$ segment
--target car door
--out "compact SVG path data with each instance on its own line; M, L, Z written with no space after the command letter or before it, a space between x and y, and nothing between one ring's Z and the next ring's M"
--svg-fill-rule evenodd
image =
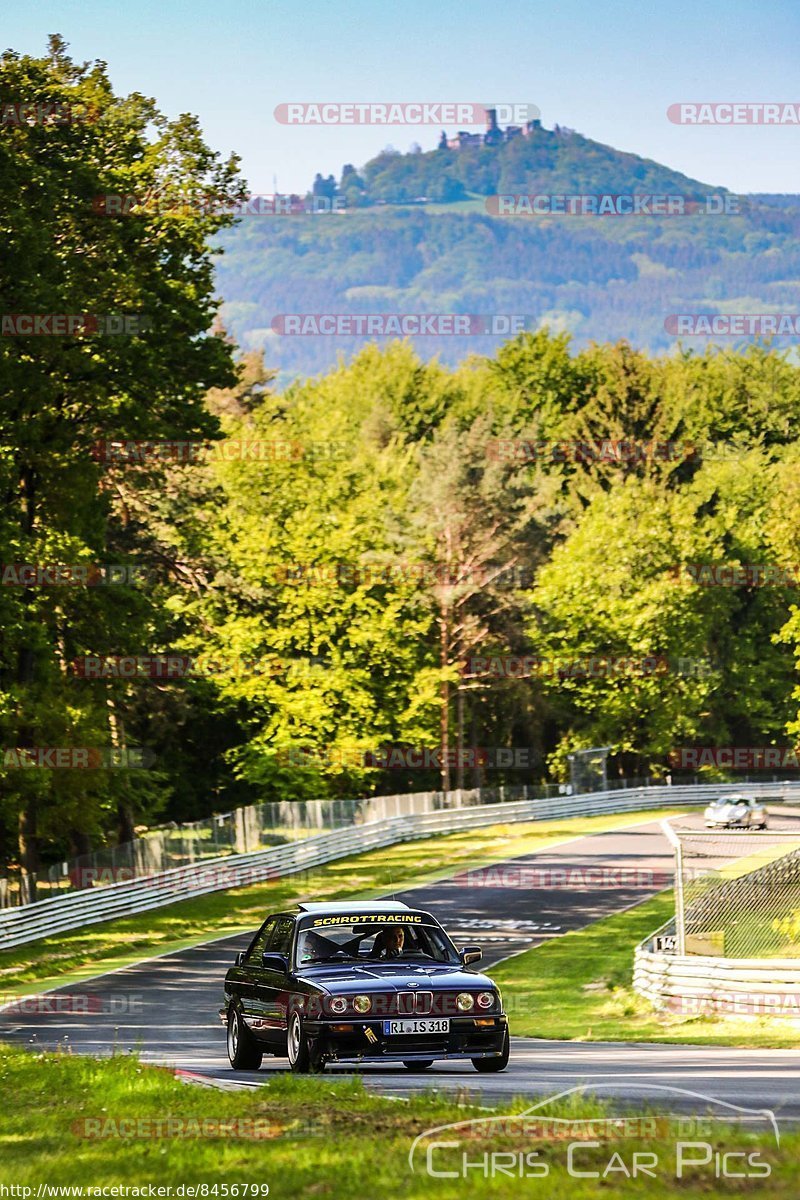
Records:
M271 916L265 921L246 952L239 972L236 990L239 994L242 1011L246 1017L256 1023L255 1027L260 1029L260 1023L263 1018L258 991L258 985L263 974L262 957L271 939L278 921L278 916Z
M286 961L286 966L283 970L262 966L256 978L256 1002L262 1022L263 1035L271 1042L280 1044L286 1033L287 999L290 989L289 966L296 919L288 914L278 918L265 952L271 955L281 955Z

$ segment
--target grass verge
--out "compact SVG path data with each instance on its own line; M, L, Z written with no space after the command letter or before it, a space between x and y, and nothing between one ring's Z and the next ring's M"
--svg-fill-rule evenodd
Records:
M656 1013L651 1004L632 990L631 981L634 947L674 915L674 893L666 892L645 901L623 913L601 919L583 930L567 933L533 949L505 960L491 970L492 977L501 987L512 1034L561 1040L614 1041L621 1040L759 1047L793 1047L800 1044L800 1021L782 1018L752 1018Z
M573 838L658 819L682 810L664 810L649 812L616 814L494 826L404 843L333 862L322 867L243 888L201 896L138 915L115 920L46 938L0 953L0 999L10 999L44 987L65 986L149 956L166 953L257 927L267 913L302 899L368 898L447 876L460 869L472 868L539 851Z
M572 1122L553 1137L553 1126L486 1122L492 1114L470 1102L429 1092L402 1103L368 1094L359 1079L338 1081L282 1075L253 1091L226 1091L188 1086L163 1068L145 1067L132 1055L99 1060L65 1054L32 1054L0 1045L0 1078L4 1094L13 1096L0 1129L0 1182L25 1200L40 1188L97 1188L140 1189L116 1195L169 1194L166 1189L207 1185L197 1196L218 1196L281 1197L325 1197L329 1200L368 1196L461 1200L474 1197L588 1200L604 1187L607 1193L638 1197L741 1195L745 1189L776 1198L796 1197L800 1180L800 1134L783 1132L779 1148L771 1132L736 1129L707 1121L682 1133L667 1119L630 1123L621 1138L619 1125L598 1127L597 1118L612 1116L607 1105L589 1098L563 1100L545 1110L548 1116ZM475 1118L485 1123L466 1131L446 1130L420 1143L409 1166L409 1152L416 1137L435 1127ZM594 1119L590 1143L577 1145L572 1170L598 1174L579 1178L567 1171L568 1142L587 1140L586 1119ZM729 1181L718 1177L718 1154L727 1150L739 1154L731 1169L741 1174ZM678 1154L702 1161L701 1140L707 1147L708 1160L677 1174ZM648 1173L630 1177L634 1152L648 1155ZM518 1099L500 1109L505 1114L522 1113L532 1102ZM437 1140L457 1143L431 1149L432 1176L426 1169L426 1149ZM695 1142L693 1150L679 1150L679 1141Z

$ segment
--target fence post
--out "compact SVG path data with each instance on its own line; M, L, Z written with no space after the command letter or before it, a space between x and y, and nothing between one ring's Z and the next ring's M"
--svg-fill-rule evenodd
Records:
M675 908L676 950L678 955L685 955L685 920L684 895L683 846L667 818L660 822L662 830L675 850L675 885L676 901Z
M676 935L677 953L683 957L686 953L685 922L684 881L683 848L679 840L676 849Z
M234 810L234 838L233 849L235 853L247 853L247 841L245 817L243 808L238 808Z

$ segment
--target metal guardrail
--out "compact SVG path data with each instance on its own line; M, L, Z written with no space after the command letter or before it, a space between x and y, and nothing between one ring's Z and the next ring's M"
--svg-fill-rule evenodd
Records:
M294 874L353 854L431 835L512 822L645 810L666 806L705 803L710 794L741 789L741 784L723 785L653 786L544 799L475 803L381 819L249 853L235 855L156 873L145 877L72 892L23 906L0 911L0 950L111 919L132 915L196 896ZM800 783L749 784L747 790L779 799L800 798ZM430 804L428 793L411 799Z
M634 958L633 988L636 992L651 1002L657 1009L685 1016L709 1014L740 1016L786 1015L797 1019L800 1015L800 960L783 958L729 959L714 956L682 955L652 950L652 936L636 947Z

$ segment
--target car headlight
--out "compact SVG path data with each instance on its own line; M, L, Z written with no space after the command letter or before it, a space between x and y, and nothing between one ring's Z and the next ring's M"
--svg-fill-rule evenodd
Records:
M334 996L330 1002L330 1008L333 1013L340 1015L346 1011L347 1007L347 999L342 996Z
M478 1007L484 1009L488 1009L492 1007L494 1003L494 997L492 993L488 992L482 992L477 995L476 999Z
M457 1008L461 1011L470 1011L473 1007L474 1001L471 993L460 993L457 997L456 1002Z
M353 1007L355 1011L362 1014L368 1012L372 1006L372 1002L369 996L365 995L356 995L353 1000Z

